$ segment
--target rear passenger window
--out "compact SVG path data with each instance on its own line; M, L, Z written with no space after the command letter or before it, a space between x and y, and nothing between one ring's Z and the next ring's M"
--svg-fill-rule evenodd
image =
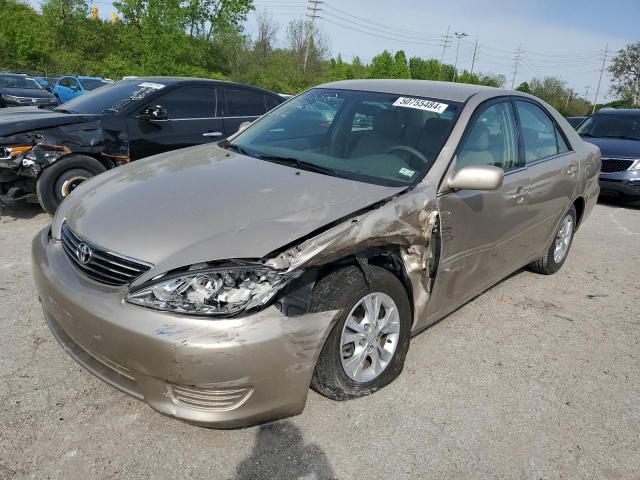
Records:
M166 94L156 102L166 108L169 119L186 119L209 118L215 117L215 90L207 87L183 87Z
M225 89L226 103L226 110L224 116L229 117L247 117L263 115L266 111L265 95L247 91L239 90Z
M476 117L472 126L457 157L456 166L457 170L470 165L490 165L499 167L505 170L512 169L518 165L518 146L515 117L512 106L509 102L501 102L489 106Z
M558 131L556 126L547 114L538 106L529 102L516 101L515 104L519 115L525 155L525 162L529 163L568 151L566 143Z

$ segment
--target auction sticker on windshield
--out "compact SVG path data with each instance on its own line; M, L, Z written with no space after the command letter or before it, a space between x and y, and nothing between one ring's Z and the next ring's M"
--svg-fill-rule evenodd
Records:
M418 98L404 97L399 97L393 104L393 106L396 106L408 108L413 108L436 113L443 113L449 105L447 104L437 102Z

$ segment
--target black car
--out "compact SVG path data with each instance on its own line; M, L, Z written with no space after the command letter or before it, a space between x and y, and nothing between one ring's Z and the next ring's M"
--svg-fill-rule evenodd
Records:
M571 126L575 129L583 122L586 117L584 116L575 116L571 117L566 117L566 119Z
M52 94L43 87L34 79L22 74L0 73L0 108L5 107L23 106L30 105L50 107L58 105L58 102Z
M256 87L229 82L188 78L153 77L128 79L108 85L78 97L51 111L35 107L11 108L0 111L0 207L23 199L40 203L47 212L53 213L61 201L82 181L121 164L167 151L223 139L237 131L243 122L252 121L284 101L279 95Z
M640 201L640 109L602 109L586 119L577 130L578 134L586 141L596 145L600 148L602 155L602 165L599 179L602 195L615 196L628 201Z

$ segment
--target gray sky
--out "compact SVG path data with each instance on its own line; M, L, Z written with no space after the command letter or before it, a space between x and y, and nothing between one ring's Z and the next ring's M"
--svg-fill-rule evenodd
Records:
M501 73L507 78L507 88L511 85L515 52L521 44L523 53L515 81L516 86L521 82L548 75L560 76L580 95L584 96L589 85L589 99L593 102L606 43L611 51L617 51L626 44L640 40L640 0L541 0L522 2L502 0L325 0L320 7L318 24L329 38L332 54L341 53L346 61L358 54L365 62L384 49L392 51L403 49L408 55L439 59L442 55L441 38L451 26L451 33L462 32L469 34L461 40L458 64L460 68L470 68L476 39L478 48L475 71ZM283 38L287 21L305 16L308 3L303 0L255 0L257 12L268 11L281 25L280 34ZM457 43L455 37L445 54L445 61L454 63ZM609 78L605 71L599 97L608 96ZM246 29L252 34L255 30L255 15L251 14Z

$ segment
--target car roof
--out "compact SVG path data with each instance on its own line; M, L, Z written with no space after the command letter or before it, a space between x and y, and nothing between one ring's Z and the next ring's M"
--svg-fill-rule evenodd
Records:
M607 115L611 114L618 115L640 115L640 109L623 109L609 108L605 108L595 112L595 114L600 115Z
M118 82L154 82L161 83L168 86L170 85L185 84L203 84L203 83L216 85L247 88L262 92L276 97L281 98L279 95L269 90L252 85L223 80L210 79L194 77L179 77L165 76L145 77L141 77L129 78L125 80L121 80Z
M327 83L317 86L321 88L354 90L415 96L422 96L457 102L465 102L474 95L480 93L489 93L489 96L522 95L517 91L485 86L459 83L423 80L379 79L370 79L366 80L346 80Z
M0 75L5 76L25 77L27 77L27 75L25 74L19 73L1 72L0 71Z

